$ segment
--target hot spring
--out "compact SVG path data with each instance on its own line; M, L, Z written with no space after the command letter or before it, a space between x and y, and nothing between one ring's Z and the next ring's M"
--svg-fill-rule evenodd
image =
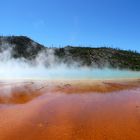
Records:
M80 68L76 66L70 67L63 64L52 66L47 68L41 63L36 66L32 66L24 60L20 59L13 59L1 58L0 65L0 140L46 140L74 140L78 139L85 140L105 140L109 139L118 140L128 140L132 139L136 140L140 140L140 127L139 123L140 119L140 72L127 70L112 69L106 68L102 69L82 67Z
M106 68L104 69L98 69L80 68L74 68L62 67L46 68L42 66L38 67L19 67L13 66L15 67L9 66L7 67L2 67L0 70L0 79L4 80L9 79L39 79L54 80L58 79L75 80L90 79L97 80L116 79L121 79L140 78L140 72L127 70L111 69Z

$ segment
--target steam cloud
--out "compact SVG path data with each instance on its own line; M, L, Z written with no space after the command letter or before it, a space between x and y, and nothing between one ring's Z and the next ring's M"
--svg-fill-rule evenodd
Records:
M0 56L0 79L3 80L12 79L10 80L21 79L103 79L122 78L140 78L140 72L135 72L127 70L123 70L115 69L117 70L112 69L108 69L107 67L103 69L94 68L82 67L78 67L78 63L73 62L73 65L69 67L69 66L55 57L53 49L50 49L46 52L40 52L34 60L30 61L29 61L24 58L16 58L16 59L12 57L12 52L11 45L5 42L3 43L4 49L1 51Z

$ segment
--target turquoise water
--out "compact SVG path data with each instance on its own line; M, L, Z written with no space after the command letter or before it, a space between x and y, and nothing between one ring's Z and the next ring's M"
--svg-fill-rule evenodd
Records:
M121 70L105 69L77 69L60 69L56 70L48 71L48 75L53 78L57 78L72 79L113 79L120 78L118 79L123 78L140 78L140 72L137 72L125 70Z
M47 69L43 67L39 67L39 68L21 68L16 69L16 68L0 70L0 79L13 79L20 78L20 79L24 78L35 79L33 78L50 79L87 79L108 79L133 78L140 78L140 72L131 71L127 70L123 70L107 69L97 69L79 68L72 68L60 67Z

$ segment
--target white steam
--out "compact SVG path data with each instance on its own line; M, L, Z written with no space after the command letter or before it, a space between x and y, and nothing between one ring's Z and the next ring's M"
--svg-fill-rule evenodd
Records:
M50 80L57 79L105 79L124 78L140 78L140 72L135 72L127 70L115 70L106 68L102 69L83 67L79 68L75 62L74 61L73 66L69 67L64 63L61 62L55 57L53 49L50 49L46 52L48 53L44 52L39 53L35 60L29 61L23 58L18 58L16 59L11 56L12 52L12 49L8 46L10 45L6 43L4 44L6 49L1 52L0 55L0 80L5 80L9 79L13 80L20 79L52 79Z

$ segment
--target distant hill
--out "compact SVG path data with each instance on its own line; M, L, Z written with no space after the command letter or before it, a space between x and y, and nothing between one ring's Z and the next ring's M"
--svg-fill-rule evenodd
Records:
M57 59L59 59L60 64L62 61L68 65L71 65L76 62L79 66L83 66L94 67L102 68L107 67L111 68L128 69L133 70L140 71L140 53L128 50L129 51L105 47L95 48L85 47L81 47L65 46L67 47L59 48L51 48L52 51L53 49L54 55ZM16 58L20 58L22 57L28 60L32 60L41 52L45 52L47 56L47 52L51 49L40 44L25 36L5 36L7 37L0 36L0 52L8 48L12 48L12 57L16 59Z
M23 57L27 59L30 59L36 57L36 56L41 50L45 48L44 46L40 44L25 36L0 36L0 50L1 52L6 49L11 48L12 50L12 55L14 58L18 58Z

